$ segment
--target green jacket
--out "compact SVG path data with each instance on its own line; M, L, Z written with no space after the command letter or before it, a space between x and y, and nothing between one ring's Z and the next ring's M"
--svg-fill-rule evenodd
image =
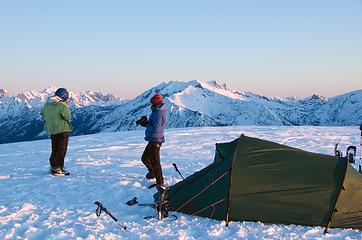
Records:
M44 130L51 134L56 134L66 132L71 132L72 128L70 122L71 118L71 114L70 109L67 103L67 102L62 101L62 99L56 96L54 96L49 98L47 102L43 107L41 111L42 116L45 121Z

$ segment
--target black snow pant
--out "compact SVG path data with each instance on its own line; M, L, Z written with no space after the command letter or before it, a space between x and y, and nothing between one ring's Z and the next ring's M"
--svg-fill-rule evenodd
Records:
M67 150L68 143L69 139L69 134L68 132L65 132L57 134L52 134L51 137L51 144L52 150L50 158L49 157L50 166L55 169L55 168L59 168L63 169L64 167L64 160Z
M163 186L164 184L162 170L160 160L160 150L162 143L159 143L149 142L146 147L144 151L141 159L144 165L147 167L148 171L154 175L156 179L156 183Z

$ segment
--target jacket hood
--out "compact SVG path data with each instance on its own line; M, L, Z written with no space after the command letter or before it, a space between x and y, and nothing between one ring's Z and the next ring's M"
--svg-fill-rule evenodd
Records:
M160 104L155 106L151 106L151 110L154 111L166 111L166 105L163 103Z
M47 101L49 103L57 103L63 101L59 96L54 96L56 95L49 97Z

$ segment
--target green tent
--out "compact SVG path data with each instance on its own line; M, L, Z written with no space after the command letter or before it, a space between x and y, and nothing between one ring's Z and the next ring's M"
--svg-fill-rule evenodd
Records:
M176 184L170 187L166 197L171 203L171 210L214 219L229 221L259 221L267 223L296 224L301 225L348 228L362 229L362 176L349 164L347 159L333 156L308 152L272 142L241 135L238 139L231 142L216 144L216 151L215 158L213 163ZM153 198L158 199L158 193Z

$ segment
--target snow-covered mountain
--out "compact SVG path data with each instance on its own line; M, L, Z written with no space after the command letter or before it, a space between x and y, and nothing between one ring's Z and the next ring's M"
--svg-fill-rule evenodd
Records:
M100 121L96 122L94 126L98 129L112 131L135 129L134 121L143 115L149 115L149 98L158 91L164 95L166 104L168 108L168 127L222 126L227 125L344 125L359 125L362 120L362 99L362 90L359 90L329 99L316 95L303 99L293 99L273 98L260 95L249 92L239 92L228 88L225 84L221 85L214 81L210 82L202 82L195 80L187 82L174 81L167 83L163 83L145 92L121 107L116 108L104 118Z
M43 121L40 115L40 110L49 97L53 95L57 88L58 87L50 87L41 91L37 91L33 90L12 96L6 90L0 89L0 143L12 142L37 139L47 137L43 131ZM115 97L111 94L107 94L105 95L99 92L88 91L82 92L70 92L69 104L72 110L74 116L78 116L74 121L74 125L77 129L76 134L96 133L91 131L80 129L88 127L88 121L92 119L93 112L97 112L97 115L102 115L102 113L125 103L126 101Z
M0 89L0 98L5 97L3 96L8 96L9 95L8 91L4 89Z
M293 125L354 126L359 125L362 121L362 90L358 90L328 99L317 95L303 99L270 97L260 95L250 92L241 92L230 89L224 84L219 84L215 81L203 82L196 80L192 80L188 82L174 81L161 84L144 92L132 100L120 100L111 95L104 95L100 93L88 91L79 93L71 92L70 97L70 103L73 115L73 135L80 135L100 132L123 131L132 130L137 128L135 121L142 116L150 113L149 100L156 92L160 92L164 97L168 112L168 128L207 126L248 125L289 126ZM39 114L41 107L49 96L55 92L55 86L40 92L36 91L31 91L14 96L10 96L5 90L1 91L3 96L0 100L0 143L35 139L45 137L42 131L43 123Z
M111 103L122 101L121 99L115 97L114 95L110 94L105 95L100 92L89 91L81 92L77 92L69 91L69 100L70 106L75 107L82 107L94 104L99 105L107 105ZM34 108L35 107L41 107L49 96L53 95L58 88L54 86L39 91L32 90L12 96L9 95L7 90L0 89L0 97L2 92L6 93L3 95L9 97L1 100L4 105L7 102L15 101L21 103L26 103L30 107Z

